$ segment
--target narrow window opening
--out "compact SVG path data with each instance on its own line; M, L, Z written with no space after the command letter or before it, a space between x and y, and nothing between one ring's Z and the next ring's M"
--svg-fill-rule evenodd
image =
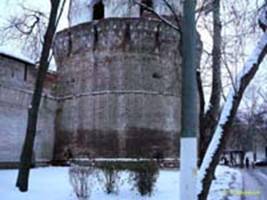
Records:
M27 64L25 64L24 69L24 81L27 81L27 76L28 68Z
M102 1L100 1L94 5L93 10L93 20L99 20L104 18L104 5Z
M152 77L155 79L161 79L161 75L159 73L155 72L152 74Z
M141 3L145 5L145 6L150 8L153 9L153 0L142 0ZM146 8L140 5L140 16L144 15L147 11Z

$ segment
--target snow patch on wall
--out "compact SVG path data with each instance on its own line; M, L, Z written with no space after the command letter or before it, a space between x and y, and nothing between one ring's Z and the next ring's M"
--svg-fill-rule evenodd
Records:
M135 3L134 4L134 0L102 0L105 7L105 18L112 18L117 17L121 18L126 17L140 17L140 6ZM70 3L69 14L68 14L70 26L74 26L82 23L89 22L93 20L93 6L101 0L72 0ZM172 15L172 11L166 5L163 0L153 0L153 6L154 10L160 15ZM174 10L178 15L182 13L182 5L181 0L169 0L167 1L174 9Z
M139 6L135 4L130 0L119 0L113 1L109 0L105 0L104 2L105 6L105 16L106 18L119 17L139 17Z
M16 50L4 47L0 47L0 54L2 54L8 56L9 56L18 60L22 60L20 61L28 63L34 65L35 65L35 64L34 60L31 59L27 57L20 52L16 51Z
M92 19L92 3L94 3L94 0L71 0L70 2L68 18L69 18L69 22L70 26L73 26L93 20Z

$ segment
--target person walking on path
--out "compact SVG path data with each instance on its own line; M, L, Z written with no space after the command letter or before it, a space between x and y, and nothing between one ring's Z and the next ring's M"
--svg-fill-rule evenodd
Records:
M249 163L249 159L250 158L246 157L245 162L246 169L249 169L250 161Z

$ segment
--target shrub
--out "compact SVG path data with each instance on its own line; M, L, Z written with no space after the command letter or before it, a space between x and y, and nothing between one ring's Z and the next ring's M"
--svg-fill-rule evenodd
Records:
M156 163L152 161L148 161L150 162L140 162L133 170L133 175L134 185L142 196L147 195L151 195L153 191L159 172L159 171L158 167Z
M75 193L79 200L84 200L89 199L92 188L94 184L94 174L97 174L98 181L103 184L104 191L109 194L112 193L118 193L119 187L122 183L120 175L121 171L126 171L130 172L130 177L129 181L133 181L133 185L138 191L142 196L147 195L151 195L153 191L159 172L158 166L156 162L152 160L134 161L125 162L117 161L109 161L93 162L89 159L72 160L69 172L70 178L70 182L73 187ZM103 173L97 173L99 169Z
M76 195L79 200L85 200L89 199L93 185L94 185L94 177L93 175L95 170L93 165L89 164L84 165L84 164L72 162L69 169L69 176L70 184L71 184Z
M108 194L113 193L118 193L119 187L120 176L120 172L116 165L115 165L111 163L110 164L106 164L106 165L101 167L103 176L98 179L102 184L103 182L104 187L104 191Z

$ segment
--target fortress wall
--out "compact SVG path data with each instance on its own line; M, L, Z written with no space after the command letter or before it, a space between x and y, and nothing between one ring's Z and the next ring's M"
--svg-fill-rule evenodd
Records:
M31 100L34 78L36 71L33 66L33 65L19 61L13 58L6 57L1 55L0 70L0 144L0 163L15 163L19 161L20 154L24 139L26 129L27 117L27 110ZM43 97L40 108L37 132L34 148L34 153L36 161L48 161L52 160L54 140L54 122L57 103L54 97L51 96L52 92L50 88L51 83L46 82L45 91L46 96ZM24 80L25 66L27 64L27 80Z
M56 159L61 159L67 146L74 150L78 148L86 149L92 156L103 157L124 157L151 156L156 150L167 156L175 156L178 150L177 145L180 128L181 74L181 59L178 48L180 38L179 34L160 22L144 19L117 19L113 18L79 25L57 34L54 51L58 68L58 86L57 94L60 99L56 128Z

